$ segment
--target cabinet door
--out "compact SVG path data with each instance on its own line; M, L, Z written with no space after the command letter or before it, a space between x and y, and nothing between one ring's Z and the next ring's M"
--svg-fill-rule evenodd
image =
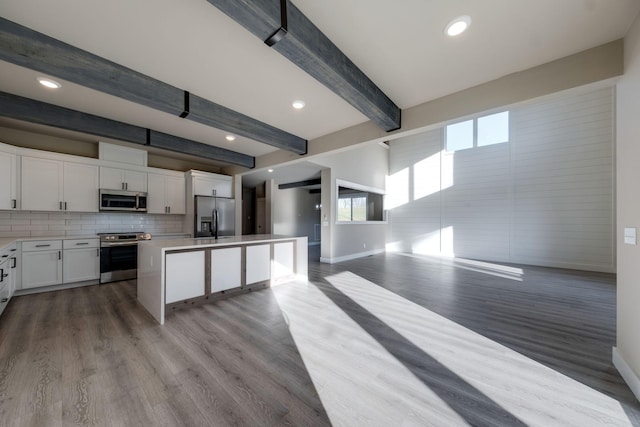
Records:
M241 287L241 275L242 269L241 260L242 248L238 247L233 248L215 249L211 251L211 293L219 292L224 290Z
M213 194L215 187L214 183L211 179L197 176L193 178L193 189L194 195L213 196Z
M0 152L0 210L4 210L15 209L17 204L16 195L16 155L9 153Z
M263 245L246 246L246 284L248 285L259 282L269 280L271 276L271 268L270 270L271 263L270 244Z
M174 214L186 214L186 196L185 181L184 177L180 177L166 176L166 205L170 208L169 213Z
M99 174L99 187L104 189L124 190L124 181L123 170L115 168L105 167L100 167Z
M99 171L97 166L75 163L69 163L65 162L63 175L64 209L68 211L81 212L98 212Z
M166 254L165 277L165 303L167 304L196 297L203 296L205 288L205 251L193 251L195 252L173 253Z
M63 283L70 283L91 280L95 280L99 278L99 248L88 248L86 249L81 249L65 250L63 253Z
M166 187L165 182L165 176L156 174L149 173L148 176L148 194L147 205L148 213L162 214L166 213L165 209L167 205L165 198Z
M147 173L143 172L125 170L124 173L124 181L126 184L126 190L131 191L147 192L148 189L147 184Z
M232 198L232 187L231 180L219 179L212 177L207 177L195 176L193 179L193 183L194 195L199 195L223 197Z
M22 289L26 289L54 285L62 283L62 250L54 250L52 251L23 252L22 257Z
M21 210L33 210L56 211L61 210L60 204L63 200L62 185L63 164L59 161L22 156L21 184Z

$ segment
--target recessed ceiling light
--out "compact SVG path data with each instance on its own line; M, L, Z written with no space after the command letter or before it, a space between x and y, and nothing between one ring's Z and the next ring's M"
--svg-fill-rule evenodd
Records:
M270 173L273 173L274 171L274 169L268 169L269 174Z
M42 77L38 77L36 80L42 85L48 88L53 89L57 89L61 87L62 85L56 81L53 80L48 78Z
M463 15L456 18L451 21L445 28L445 34L452 37L456 36L462 33L470 26L471 22L471 18L467 15Z
M233 141L237 138L233 135L226 135L226 137L225 137L227 141Z
M301 109L305 107L305 102L301 100L294 100L292 104L293 108L297 109Z

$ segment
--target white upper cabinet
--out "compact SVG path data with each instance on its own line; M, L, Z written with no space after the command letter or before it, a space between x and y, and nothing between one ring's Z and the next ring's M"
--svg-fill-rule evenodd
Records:
M147 192L147 173L143 172L107 167L100 167L100 188L105 189L134 191L143 192Z
M49 211L98 212L98 166L68 162L24 156L20 159L22 163L21 174L21 210Z
M22 164L21 173L21 208L24 210L56 211L63 210L63 194L62 189L63 163L57 160L51 160L39 158L35 158L23 156L21 159Z
M0 151L0 210L17 209L16 173L17 156L11 153L7 153Z
M63 172L63 183L64 205L65 210L79 212L97 212L99 201L98 193L99 175L97 166L75 163L71 163L65 162Z
M148 173L148 213L169 214L185 214L185 202L186 198L185 181L184 176L172 176L153 173Z
M211 196L231 198L232 196L232 178L220 175L221 176L193 176L193 183L194 195Z
M185 214L186 195L185 180L184 176L178 177L166 176L166 203L169 209L169 214Z

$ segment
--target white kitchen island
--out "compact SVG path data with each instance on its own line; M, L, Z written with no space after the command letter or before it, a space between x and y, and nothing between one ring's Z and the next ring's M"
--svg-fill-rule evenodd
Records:
M221 238L217 240L204 238L141 241L138 245L137 297L140 302L159 323L164 324L165 311L198 302L221 299L259 289L263 289L272 285L292 281L307 282L308 266L308 256L307 237L291 237L272 235L248 235Z

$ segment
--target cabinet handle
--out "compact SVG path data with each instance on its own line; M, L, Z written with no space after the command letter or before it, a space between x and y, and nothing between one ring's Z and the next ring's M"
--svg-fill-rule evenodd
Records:
M64 205L64 209L66 212L67 208L67 203L65 200Z
M5 277L4 273L4 269L0 269L0 283L4 281L4 277Z
M168 206L167 209L168 209L168 213L170 213L170 206Z
M58 260L61 260L61 251L58 251Z
M52 245L48 244L38 244L34 246L38 248L41 247L49 247Z
M128 190L128 182L123 183L125 184L125 190Z
M12 208L15 209L17 208L17 201L16 199L12 199Z
M15 258L12 258L12 263L11 268L14 269L16 268L17 264L17 258L13 257Z
M76 243L76 245L89 245L89 243L87 242L78 242L80 243Z
M121 182L121 189L124 190L125 188L125 183L123 182Z
M0 300L0 303L6 303L8 300L8 298L2 298L4 299Z
M63 203L61 200L59 203L59 210L63 210Z
M99 257L100 255L100 249L98 249L100 248L96 249L96 256Z
M10 255L6 254L1 256L3 257L1 258L6 258Z

